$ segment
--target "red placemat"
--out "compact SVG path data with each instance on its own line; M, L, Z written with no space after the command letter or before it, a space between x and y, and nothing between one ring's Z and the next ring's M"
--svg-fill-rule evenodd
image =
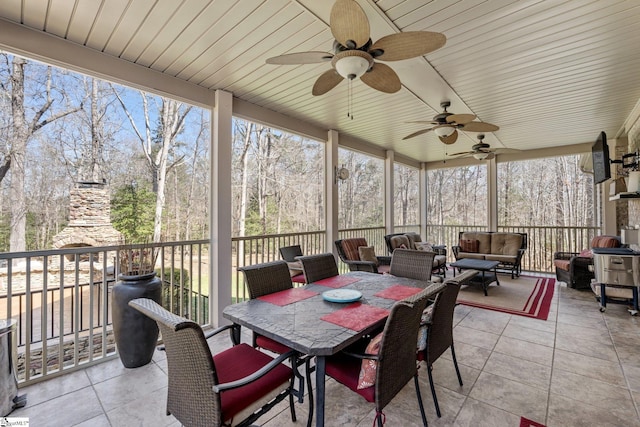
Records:
M314 284L320 285L333 288L340 288L356 282L362 279L354 277L339 275L327 278L314 282Z
M283 306L299 301L318 295L319 293L308 290L301 288L293 288L285 290L265 295L258 297L257 299L271 303L279 306Z
M418 293L423 290L420 288L413 287L402 285L393 285L373 295L382 298L397 300L397 301L402 300L408 297Z
M357 331L362 330L371 325L388 316L389 310L357 302L348 305L346 307L321 317L322 320L347 328Z

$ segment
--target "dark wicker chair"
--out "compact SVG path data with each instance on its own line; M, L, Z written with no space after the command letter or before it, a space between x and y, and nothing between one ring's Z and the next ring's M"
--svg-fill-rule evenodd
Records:
M581 252L555 252L553 259L557 280L567 283L568 287L582 290L591 289L591 280L595 278L593 267L594 263L592 250L584 250ZM590 241L591 248L614 248L622 246L619 236L609 236L604 235L595 237Z
M287 264L281 260L272 262L252 265L238 268L238 270L243 272L250 299L293 288L293 286ZM292 349L272 339L253 332L253 346L277 353L282 354L292 351ZM291 360L292 366L297 366L304 362L306 366L308 388L310 396L310 400L312 400L312 394L310 374L309 358L295 352ZM300 403L303 403L304 389L304 379L297 369L294 372L299 381L299 385L298 389L293 391L297 396Z
M197 323L170 313L152 300L140 298L130 301L129 305L157 322L166 348L168 371L168 389L166 413L173 416L184 426L224 426L232 420L236 426L248 426L288 396L292 420L296 420L292 390L294 378L292 369L281 363L292 355L287 353L274 358L245 344L236 345L213 356L201 328ZM234 328L229 324L213 332L217 333ZM268 371L260 372L264 368ZM239 423L235 420L244 420Z
M290 246L279 247L279 251L282 258L288 265L290 270L292 282L297 283L306 283L304 275L302 272L296 274L297 271L301 271L301 266L298 268L300 264L296 258L303 255L300 245L294 245Z
M422 240L419 234L415 233L394 233L383 236L388 250L392 256L395 249L403 245L408 249L418 249L416 245L420 244ZM433 262L433 273L446 277L446 271L447 267L446 263L447 257L446 245L432 245L433 251L436 254Z
M435 252L430 252L397 248L392 255L389 274L396 276L403 277L417 280L428 281L432 280L432 276L433 264L435 256Z
M307 283L312 283L320 280L338 275L339 273L335 258L332 253L326 253L322 254L298 257L298 259L302 264L303 272L306 279Z
M448 279L444 282L445 288L436 298L434 303L425 313L428 317L420 327L426 328L426 347L418 353L418 360L426 362L429 381L437 416L441 418L441 414L433 381L432 371L433 363L450 347L454 365L460 386L463 385L455 354L453 338L453 314L459 290L462 284L465 284L478 273L476 270L465 270L464 272L453 278Z
M350 271L364 271L376 273L383 273L388 272L391 259L391 256L377 256L377 262L360 260L358 248L361 246L368 246L367 242L365 238L349 238L335 241L334 243L341 261L345 263L349 267Z
M383 330L378 355L346 352L327 358L326 365L326 373L370 402L375 403L377 425L381 427L383 423L383 409L413 377L423 425L427 427L427 422L419 386L418 374L416 360L416 339L422 313L427 303L428 296L432 294L434 287L444 287L442 283L432 285L428 288L411 297L394 304ZM374 385L363 389L357 388L362 359L377 359L376 380Z

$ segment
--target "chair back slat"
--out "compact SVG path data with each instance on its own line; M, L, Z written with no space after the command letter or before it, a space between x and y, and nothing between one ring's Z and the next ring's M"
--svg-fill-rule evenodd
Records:
M297 259L302 263L303 273L307 283L312 283L322 279L337 276L339 273L335 257L332 253L326 253L322 254L303 256Z
M249 294L250 299L254 299L264 295L292 288L293 286L288 266L286 262L282 261L271 262L242 267L238 268L244 275Z
M410 278L416 280L429 281L431 278L435 253L431 252L398 248L393 251L389 273L394 276Z

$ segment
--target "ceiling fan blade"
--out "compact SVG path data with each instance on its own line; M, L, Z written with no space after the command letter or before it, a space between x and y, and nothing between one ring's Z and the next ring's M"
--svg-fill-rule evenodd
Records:
M481 122L471 122L464 124L460 129L464 131L475 132L493 132L499 130L498 126L489 123Z
M407 59L422 56L443 46L446 42L446 36L442 33L422 31L412 31L388 35L383 37L374 43L368 51L376 58L385 61L394 61ZM377 51L383 51L379 54Z
M330 17L330 25L333 36L340 44L350 49L359 48L368 42L370 37L370 29L369 22L365 13L356 1L352 0L337 0L332 7ZM350 46L349 40L354 42L356 46Z
M490 160L494 158L495 157L495 153L492 152L488 154L483 160Z
M456 141L458 137L458 133L457 130L453 130L455 131L450 135L445 137L441 137L439 136L440 141L447 145L454 144Z
M267 64L287 65L308 64L319 63L330 61L333 57L331 53L316 51L310 51L308 52L302 52L285 54L269 58L266 61Z
M456 156L470 155L476 153L473 151L465 151L467 152L462 152L451 154L446 154L451 157Z
M323 95L336 86L343 80L343 77L339 74L332 68L319 76L314 85L311 93L315 96Z
M453 114L451 115L446 117L446 122L448 123L465 124L471 122L477 117L473 114Z
M400 79L393 69L385 64L378 63L374 63L371 69L360 77L363 82L374 89L387 93L394 93L400 90L401 86Z
M427 128L429 129L425 129L418 131L406 136L403 138L401 139L405 140L421 135L426 133L432 130L432 128Z

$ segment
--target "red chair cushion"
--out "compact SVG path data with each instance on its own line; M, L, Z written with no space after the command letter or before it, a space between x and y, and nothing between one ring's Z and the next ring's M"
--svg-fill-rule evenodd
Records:
M368 246L367 242L365 238L350 238L342 240L342 246L346 259L352 261L358 261L360 260L358 247L363 246Z
M570 261L568 260L561 260L557 259L553 261L556 268L561 269L566 271L570 271Z
M369 402L375 402L375 386L373 386L362 389L357 389L361 365L361 359L351 357L343 354L339 354L326 359L326 374L330 376L353 391L359 394Z
M261 335L256 335L256 345L260 348L274 352L280 354L284 354L292 349L272 339Z
M291 278L292 282L299 283L306 283L306 280L304 274L301 273Z
M229 420L235 415L279 386L291 378L292 372L290 368L284 365L280 365L261 378L247 385L234 389L221 392L221 405L223 420ZM255 372L273 360L270 356L244 343L230 348L218 354L213 357L217 372L219 383L225 383L238 380Z
M592 239L591 244L591 248L616 248L620 246L620 242L617 238L609 236L597 236Z

